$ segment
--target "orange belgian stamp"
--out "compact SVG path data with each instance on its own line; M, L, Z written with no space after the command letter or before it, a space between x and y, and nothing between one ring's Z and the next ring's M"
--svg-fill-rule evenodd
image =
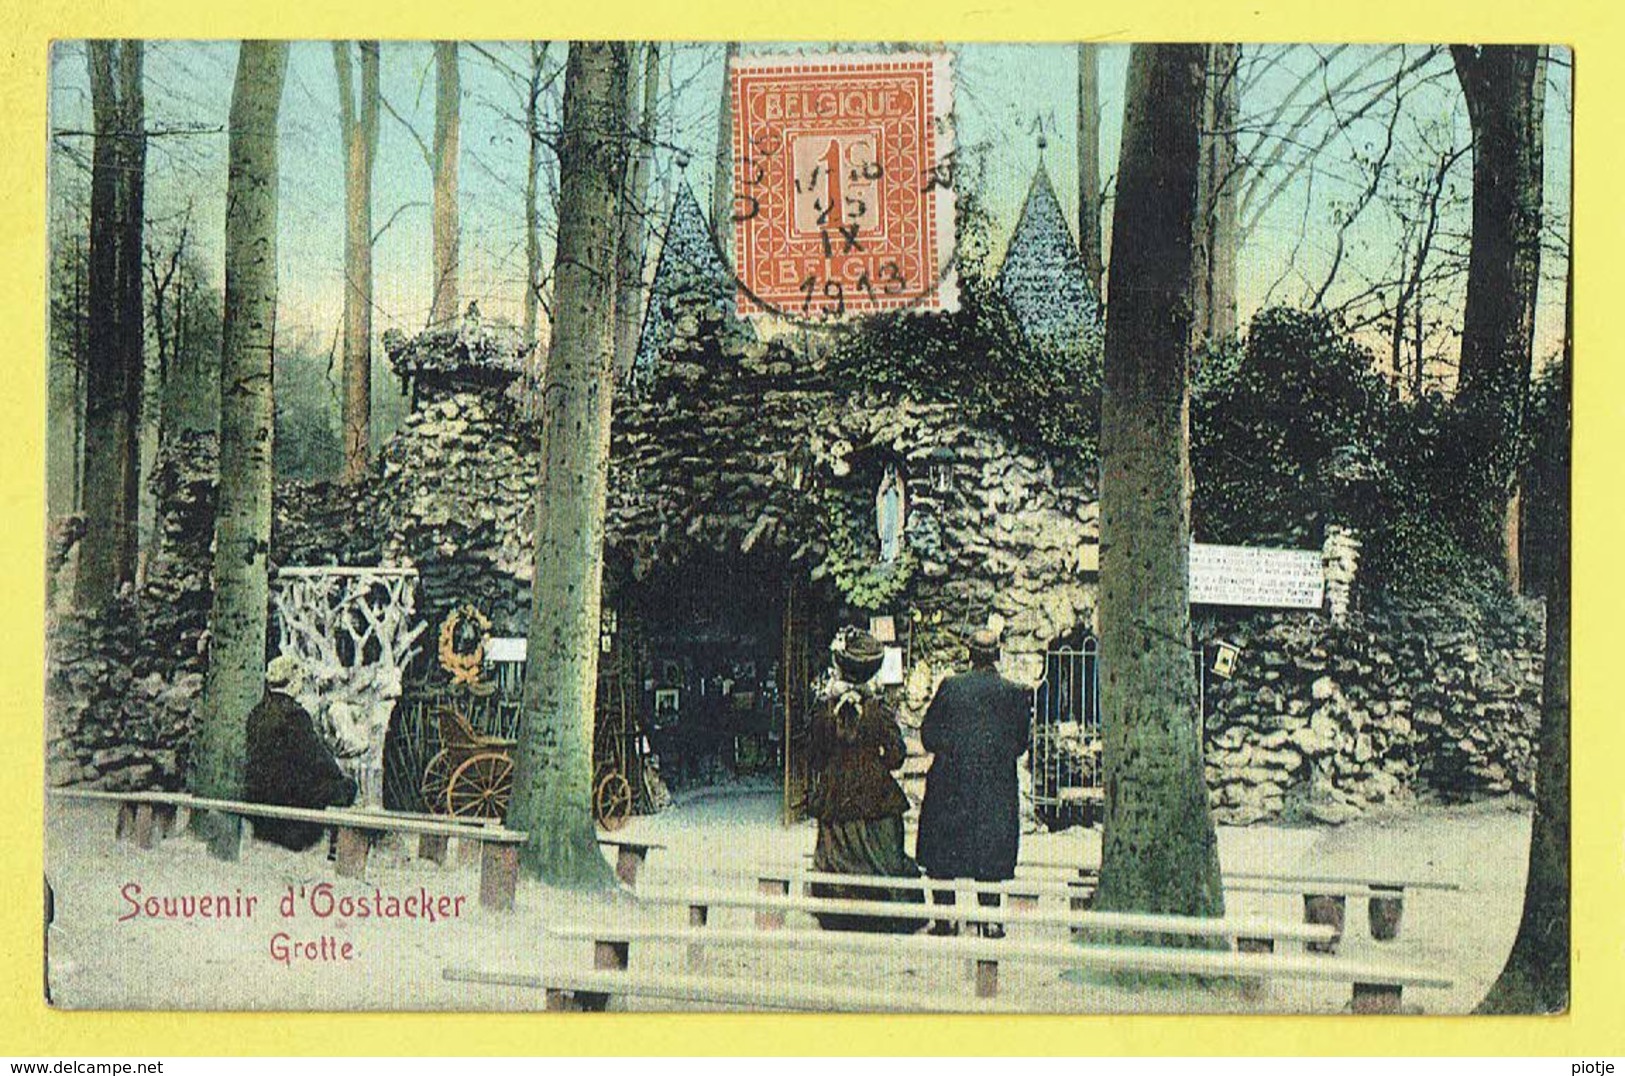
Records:
M735 59L730 75L734 117L734 240L740 314L823 319L894 309L952 310L958 303L953 268L953 211L951 93L947 54L908 54L877 56L760 57Z

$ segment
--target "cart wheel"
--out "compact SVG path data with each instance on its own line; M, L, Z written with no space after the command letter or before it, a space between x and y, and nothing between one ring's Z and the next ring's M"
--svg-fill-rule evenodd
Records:
M595 816L600 826L607 831L613 831L620 828L631 814L633 797L630 783L621 773L610 771L597 784L593 800Z
M433 756L425 767L420 790L425 807L430 813L441 814L448 813L446 794L452 772L451 755L445 750L441 750Z
M513 763L508 756L494 751L472 755L453 772L448 782L446 801L450 814L462 817L501 818L505 816L513 786Z

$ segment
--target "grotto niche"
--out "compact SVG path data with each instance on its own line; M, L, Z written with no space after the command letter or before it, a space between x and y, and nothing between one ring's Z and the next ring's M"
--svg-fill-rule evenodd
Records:
M782 787L786 818L800 817L805 796L804 746L808 707L815 679L825 670L825 647L838 624L837 609L826 588L810 581L805 566L793 564L783 552L769 549L740 554L700 547L637 578L622 570L610 579L622 679L610 692L624 691L662 780L675 796L694 795L714 786L740 782Z

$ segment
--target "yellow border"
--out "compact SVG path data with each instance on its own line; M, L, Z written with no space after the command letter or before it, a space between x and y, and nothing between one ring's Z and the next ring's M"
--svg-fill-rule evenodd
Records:
M1609 354L1625 280L1618 177L1625 174L1620 104L1625 101L1625 50L1617 6L1607 0L1363 0L1355 4L1244 0L1048 0L992 5L982 0L917 0L897 5L841 0L795 5L736 0L639 5L633 0L558 5L522 0L407 7L393 0L284 0L260 5L151 0L111 8L102 0L6 0L0 15L0 184L6 207L0 222L0 282L8 391L0 395L5 467L0 486L5 582L0 690L0 1036L0 1049L55 1055L268 1053L345 1054L708 1053L1161 1053L1625 1054L1625 779L1625 726L1615 705L1622 594L1614 541L1625 529L1616 476L1625 452L1625 367ZM975 40L1268 40L1547 41L1576 48L1576 402L1574 727L1575 955L1572 1012L1559 1018L885 1017L218 1014L70 1014L45 1009L40 990L44 485L45 75L49 39L85 37L362 37L383 31L398 37Z

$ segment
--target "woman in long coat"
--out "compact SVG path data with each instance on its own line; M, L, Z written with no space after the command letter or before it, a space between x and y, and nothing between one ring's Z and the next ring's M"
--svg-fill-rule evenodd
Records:
M902 765L906 750L894 714L872 682L884 652L870 633L851 629L838 636L832 650L836 670L821 692L809 726L808 761L812 777L808 808L819 825L813 865L818 872L917 878L919 868L905 852L903 818L910 804L891 772ZM820 883L812 886L813 896L875 901L924 902L923 891ZM911 933L925 924L923 920L821 914L816 917L825 929Z

